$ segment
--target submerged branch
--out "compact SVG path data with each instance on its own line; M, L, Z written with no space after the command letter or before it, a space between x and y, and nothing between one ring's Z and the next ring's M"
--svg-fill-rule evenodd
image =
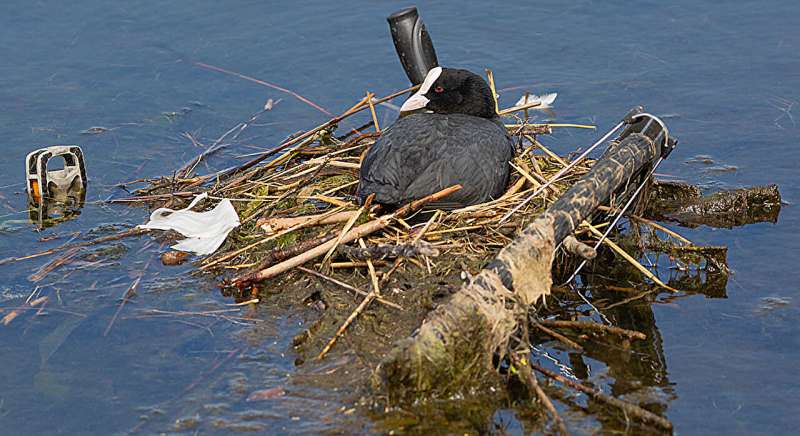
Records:
M781 196L777 185L759 186L717 192L703 197L696 186L673 182L658 182L654 187L650 204L644 215L649 219L674 221L689 228L704 225L711 227L730 228L760 222L777 222L781 207Z

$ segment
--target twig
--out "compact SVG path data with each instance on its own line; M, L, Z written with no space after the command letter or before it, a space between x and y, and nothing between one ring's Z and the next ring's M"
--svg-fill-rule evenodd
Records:
M321 262L323 269L328 264L331 257L336 250L337 247L341 244L344 237L349 232L356 221L367 209L368 205L366 202L357 212L352 215L342 228L338 237L323 258ZM373 199L375 194L372 194ZM369 202L371 203L371 199Z
M542 320L538 322L545 326L557 328L582 329L600 331L617 335L633 339L645 340L648 337L643 333L637 331L625 329L613 326L609 326L589 321L552 320Z
M19 312L14 315L14 319L19 315L20 311L34 310L38 312L41 311L41 307L29 307L26 305L17 307L0 309L1 310L8 310L10 311L8 315L12 313ZM87 318L87 315L72 311L48 307L47 312L54 312L63 313L83 318ZM45 298L44 296L39 298ZM36 301L41 299L37 299ZM1 319L0 323L2 323Z
M35 310L39 311L42 309L36 307L43 303L45 303L49 300L49 296L43 296L30 301L25 303L25 305L11 310L0 320L0 324L7 326L25 310Z
M135 291L143 275L144 274L140 274L123 294L122 299L103 334L104 337L108 335L128 299L135 294Z
M200 268L201 270L205 270L221 262L223 262L233 258L242 253L257 246L273 240L279 237L292 232L295 230L311 225L318 220L320 220L339 212L342 208L337 208L326 214L316 216L316 218L306 222L298 224L290 228L263 239L260 240L222 256L221 257L207 263Z
M527 385L529 389L533 390L539 400L550 414L560 434L565 435L569 435L566 425L560 416L549 398L539 385L537 380L528 364L527 359L522 359L515 353L511 353L510 356L515 366L519 373L521 380Z
M532 102L517 106L515 106L498 111L498 115L504 116L521 110L527 112L528 109L538 107L542 105L542 103L537 101L538 102Z
M650 271L610 239L607 238L602 241L611 248L611 249L622 257L651 280L663 288L673 292L679 292L679 291L665 284L656 276ZM592 233L599 237L603 237L603 234L593 226L584 220L583 224L587 226Z
M64 250L95 245L107 242L121 239L127 237L140 235L150 232L146 229L134 228L122 232L111 235L98 238L93 240L76 243L69 243L47 250L33 254L20 257L13 257L0 260L0 265L8 263L31 259L55 253Z
M307 228L311 226L308 222L312 222L316 226L321 225L334 224L342 222L347 222L357 211L343 211L333 215L321 214L322 215L329 215L319 220L313 221L320 215L289 217L273 217L261 218L256 222L256 226L261 228L265 233L270 234L286 229L299 224L307 224Z
M498 96L495 85L494 81L493 72L490 68L485 70L492 94L492 96L494 103L495 113L500 114L499 106L498 101Z
M530 135L522 135L529 140L534 147L538 148L544 152L548 156L552 159L559 163L563 168L569 165L559 156L550 150L542 144L534 137Z
M374 267L371 262L372 261L367 260L368 266L373 287L373 289L363 300L339 328L335 334L319 354L316 358L316 360L322 360L336 342L339 336L341 336L351 323L357 318L359 314L365 310L374 298L380 296L380 291L377 278ZM363 249L366 247L362 239L359 239L359 243Z
M462 185L455 185L402 207L392 214L382 216L377 219L361 225L352 229L341 239L340 243L347 243L375 232L388 226L396 218L405 216L413 211L420 209L424 205L442 198L460 189ZM334 245L336 241L329 241L314 248L303 254L296 256L278 264L255 273L252 277L252 282L258 282L273 277L325 254Z
M367 100L369 104L371 114L373 122L373 124L377 133L381 133L381 130L378 121L376 112L375 107L373 102L374 94L373 94L369 92L367 94Z
M658 223L653 221L639 216L628 214L628 218L651 227L661 231L683 243L689 245L694 245L691 241L674 231L673 231ZM612 212L617 212L618 209L605 206L599 206L598 209L600 210Z
M380 290L379 283L377 277L376 271L372 262L370 259L366 259L366 261L373 289L376 295L376 296L380 296ZM359 238L359 244L361 248L366 250L366 246L363 238Z
M584 351L583 347L565 336L546 327L542 323L538 321L534 321L533 324L534 326L549 336L553 337L553 338L578 351Z
M245 171L266 159L270 156L314 135L321 131L339 123L342 120L369 107L363 98L362 101L341 114L322 124L314 128L288 140L276 147L234 169L233 173ZM378 104L392 99L411 91L418 89L419 84L394 93L375 101L374 104ZM249 174L244 174L225 185L228 186L239 183L249 177ZM362 136L374 136L374 133L367 133Z
M80 251L80 246L72 248L61 256L44 265L38 269L35 273L31 274L28 278L30 281L35 283L41 280L50 273L61 266L69 263L72 259L78 255Z
M644 291L636 295L603 307L604 310L608 310L615 307L621 306L640 299L645 297L655 292L657 288L645 291Z
M287 248L276 248L269 252L250 272L240 275L233 280L233 284L240 288L247 286L255 281L255 277L258 272L274 264L306 252L311 249L319 245L332 240L339 234L336 232L331 232L318 238L308 240Z
M176 197L191 197L199 194L191 191L181 191L179 192L175 192L169 193L148 195L144 196L133 197L129 197L114 199L110 199L106 201L109 203L126 203L147 202L168 199ZM201 182L206 180L202 177L200 177Z
M329 116L334 116L329 111L301 95L293 91L275 84L223 68L194 60L193 64L201 68L234 76L264 86L283 92L292 96Z
M364 268L367 266L366 262L360 261L342 261L340 262L331 262L329 265L331 269L354 268ZM387 264L387 262L382 260L373 260L373 264L377 266L383 266ZM321 264L316 264L317 267L321 266Z
M369 293L348 284L344 282L314 270L299 266L298 270L325 280L358 294L366 297ZM380 303L395 308L399 310L403 310L402 306L393 303L380 297L375 298Z
M628 415L640 419L644 422L655 425L661 428L668 430L672 430L672 423L668 420L631 403L607 395L597 390L577 382L573 381L533 363L530 364L532 368L548 377L553 379L572 388L580 391L595 399L605 403L622 409Z
M542 124L506 124L505 127L512 129L516 129L522 127L545 128L569 128L590 129L594 130L597 126L591 125L576 124L562 123L546 123Z
M420 231L412 240L412 245L420 241L420 240L430 228L440 214L440 211L437 211L429 220ZM381 280L381 284L384 285L386 284L393 273L400 267L405 257L398 257L395 261L392 267L382 276Z

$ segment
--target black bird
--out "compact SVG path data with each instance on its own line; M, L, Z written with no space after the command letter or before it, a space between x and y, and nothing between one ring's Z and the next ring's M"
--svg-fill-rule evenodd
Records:
M385 130L377 142L371 146L361 165L358 195L362 201L372 193L376 194L374 202L389 206L398 206L434 193L456 184L461 184L463 188L430 207L453 209L484 202L497 198L505 191L509 173L509 162L514 156L513 143L497 114L490 88L481 77L466 70L437 67L430 70L419 90L401 106L401 118ZM427 112L402 116L403 112L427 109Z

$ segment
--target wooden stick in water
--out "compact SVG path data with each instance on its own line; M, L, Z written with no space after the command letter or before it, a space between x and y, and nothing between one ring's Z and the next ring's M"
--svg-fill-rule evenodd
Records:
M372 300L380 296L380 291L377 276L371 260L367 260L367 263L373 288L372 292L370 292L339 328L336 333L326 345L316 358L318 360L322 360L335 343L340 335L342 335L348 327L368 306ZM364 241L360 237L359 244L363 250L367 248Z
M317 271L300 266L298 270L330 282L359 295L367 296L369 293L350 285L349 284L329 276L321 273ZM403 310L402 306L396 304L377 296L376 300L380 303L395 308L399 310Z
M590 321L551 320L540 320L539 323L545 326L557 328L566 328L592 330L605 332L633 339L645 340L648 337L643 333L637 331L620 328L621 327L610 326Z
M293 91L275 84L259 79L254 78L237 72L213 65L197 61L194 61L193 64L201 68L230 75L264 86L283 92L292 96L329 116L334 116L326 109L297 93Z
M549 336L561 342L569 347L581 352L584 351L583 347L578 344L565 336L546 327L539 322L534 322L533 326L540 330Z
M531 367L542 374L574 389L578 390L597 400L622 409L628 416L637 418L649 424L668 430L672 430L672 423L668 420L631 403L609 396L597 390L566 378L558 374L533 363L530 363Z
M533 390L536 396L545 408L550 414L554 421L560 434L565 435L570 435L566 426L549 398L539 385L537 380L530 367L526 359L521 358L514 353L511 353L510 356L522 380L529 388Z
M615 243L609 239L607 237L601 241L622 257L647 277L661 287L672 292L679 292L678 290L669 286L664 283L654 274L621 248ZM599 237L603 237L603 234L588 222L584 221L583 224L587 226L592 233Z

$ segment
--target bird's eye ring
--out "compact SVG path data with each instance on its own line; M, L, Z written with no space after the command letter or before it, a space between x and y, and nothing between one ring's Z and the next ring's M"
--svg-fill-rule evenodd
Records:
M444 89L441 85L434 87L434 92L438 93L442 93L444 90Z

